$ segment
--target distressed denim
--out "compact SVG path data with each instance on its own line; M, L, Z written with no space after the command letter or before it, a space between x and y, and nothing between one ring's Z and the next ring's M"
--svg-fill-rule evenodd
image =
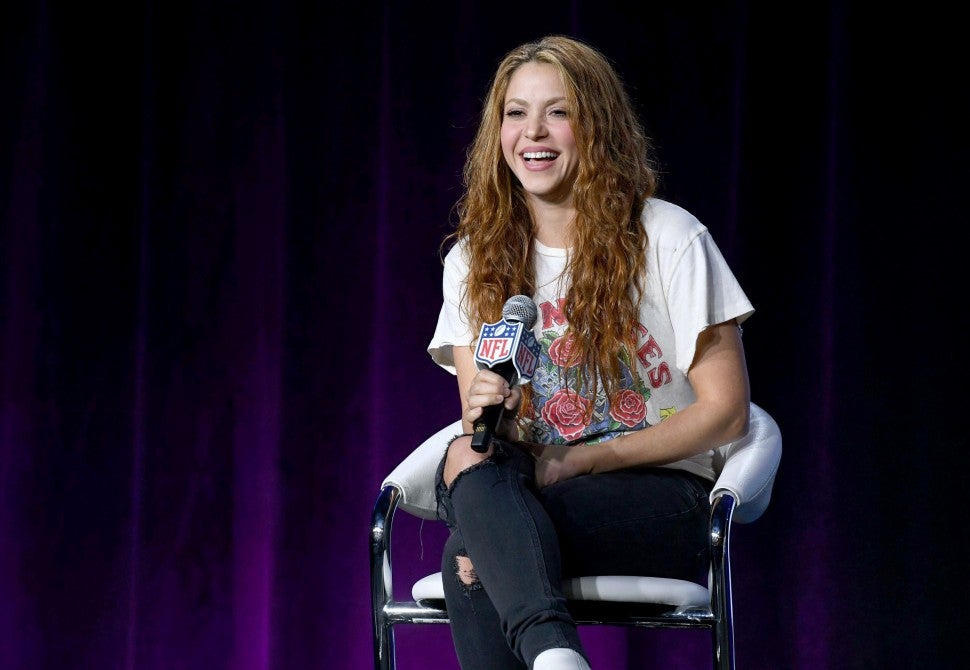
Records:
M513 443L495 440L493 456L459 474L448 489L443 482L444 459L439 467L436 485L439 515L452 530L441 557L445 597L456 651L463 670L519 670L530 667L535 657L548 648L566 647L585 654L561 589L562 578L586 575L647 575L706 581L710 483L686 471L664 468L640 468L578 477L536 490L533 457ZM458 577L458 557L469 557L477 579L471 586Z

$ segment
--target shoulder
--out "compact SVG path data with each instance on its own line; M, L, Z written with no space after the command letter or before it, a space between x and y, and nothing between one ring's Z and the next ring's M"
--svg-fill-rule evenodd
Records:
M647 233L648 243L656 247L681 248L707 232L707 228L689 211L673 203L657 198L651 198L645 203L641 219Z
M459 239L452 245L445 255L444 260L444 264L446 268L463 268L467 269L469 262L468 253L467 240L463 239Z

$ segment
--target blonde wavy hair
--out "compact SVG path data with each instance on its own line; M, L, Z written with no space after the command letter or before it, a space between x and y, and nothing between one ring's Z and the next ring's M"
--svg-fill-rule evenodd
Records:
M536 287L532 258L534 226L521 186L504 159L500 135L506 94L512 75L525 63L544 63L556 67L564 86L570 121L580 158L572 193L576 212L567 271L571 278L564 307L573 360L593 397L601 380L609 397L613 394L621 378L620 354L636 350L639 300L642 296L647 240L640 216L645 202L657 189L657 175L649 155L650 145L618 74L600 51L576 39L554 35L516 47L502 59L491 82L475 138L468 150L463 176L464 193L456 204L457 228L443 241L442 249L461 239L469 253L470 271L461 301L476 333L483 323L499 321L505 301L515 294L533 295ZM521 406L527 412L531 404L527 396Z

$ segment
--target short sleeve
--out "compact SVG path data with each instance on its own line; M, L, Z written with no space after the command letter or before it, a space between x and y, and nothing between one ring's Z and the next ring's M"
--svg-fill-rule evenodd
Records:
M457 374L454 363L453 346L466 346L472 343L474 339L467 316L461 306L461 299L468 272L468 266L464 251L464 245L459 242L453 246L445 257L442 284L443 300L435 331L427 350L435 362L453 374Z
M753 313L754 309L720 251L706 228L701 226L675 261L666 284L667 303L676 342L676 365L685 375L693 361L698 335L708 327L734 319L740 324Z

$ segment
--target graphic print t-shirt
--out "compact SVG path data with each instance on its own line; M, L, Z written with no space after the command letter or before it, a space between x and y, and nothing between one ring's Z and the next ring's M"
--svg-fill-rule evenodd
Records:
M645 291L640 303L637 350L621 353L622 382L608 399L600 384L596 396L569 366L570 338L562 309L570 282L566 271L570 250L547 247L535 241L536 290L533 298L539 310L534 332L543 349L533 380L533 405L524 414L530 418L528 440L552 444L588 444L611 439L621 434L654 425L694 402L695 396L686 375L693 359L698 334L709 326L735 319L741 324L754 310L707 230L692 214L674 204L655 198L647 202L642 217L648 239ZM455 374L452 347L472 345L476 339L460 303L468 267L463 245L459 242L446 255L443 282L444 299L436 330L427 350L438 364ZM710 451L667 466L685 469L713 480ZM586 419L592 405L592 419Z

